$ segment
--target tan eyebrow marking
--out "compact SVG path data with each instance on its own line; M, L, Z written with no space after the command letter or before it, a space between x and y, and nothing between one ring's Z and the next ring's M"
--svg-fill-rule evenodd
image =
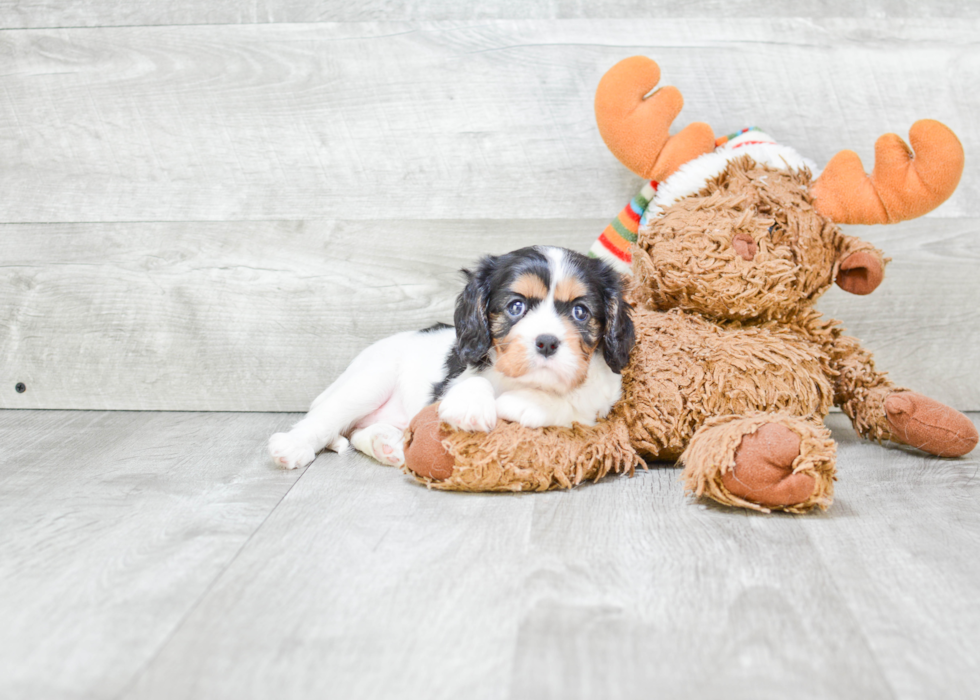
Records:
M565 302L573 300L586 295L587 290L584 284L576 277L565 277L556 284L555 289L555 300Z
M526 298L531 298L544 299L547 295L547 288L541 278L532 273L525 273L516 279L511 287L512 291L522 295Z

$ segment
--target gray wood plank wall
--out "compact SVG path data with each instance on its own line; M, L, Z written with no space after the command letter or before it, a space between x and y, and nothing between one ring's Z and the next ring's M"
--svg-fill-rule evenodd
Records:
M458 283L455 271L479 255L538 242L584 249L640 184L606 150L593 125L592 94L601 74L619 58L642 52L660 61L666 82L680 87L688 103L677 124L704 119L720 134L756 123L822 164L841 148L854 148L870 170L875 137L890 130L904 135L915 118L936 117L957 131L968 153L960 189L943 207L917 222L849 231L872 240L894 258L885 285L869 298L830 293L821 305L869 345L895 379L965 410L980 409L980 275L980 138L975 125L980 106L980 23L976 4L883 2L860 7L828 2L786 17L788 5L758 2L727 12L725 3L694 3L659 20L632 18L633 3L490 4L478 11L463 3L375 3L347 12L326 3L126 3L5 3L0 3L0 28L37 27L0 32L0 241L0 407L198 410L301 411L364 345L392 332L448 318Z
M0 28L88 27L141 25L230 24L424 20L540 19L617 18L657 19L681 17L711 18L766 17L822 18L835 17L861 18L904 17L980 17L980 6L970 0L869 0L859 3L852 0L816 0L804 3L781 0L693 0L685 3L672 0L484 0L478 3L449 0L364 0L357 2L339 2L335 0L254 0L250 2L185 0L127 0L123 2L91 0L0 0Z

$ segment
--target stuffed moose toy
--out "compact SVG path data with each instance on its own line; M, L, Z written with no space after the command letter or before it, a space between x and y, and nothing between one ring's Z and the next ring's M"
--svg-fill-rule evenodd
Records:
M631 276L628 283L637 340L623 378L623 397L597 425L531 429L504 421L488 434L457 431L439 423L434 406L417 415L406 437L406 470L431 488L473 491L562 489L645 465L643 461L680 461L687 490L732 506L800 512L832 503L836 446L822 420L834 404L842 408L863 438L907 444L938 456L963 456L977 445L978 434L968 417L930 398L893 384L873 363L872 353L813 308L817 299L833 283L854 294L869 294L881 283L887 258L873 246L842 232L839 225L893 223L921 216L946 201L958 184L965 158L958 138L945 126L929 119L914 123L909 134L914 154L896 134L883 135L876 143L874 171L868 176L853 151L839 152L815 178L816 165L755 128L716 140L709 125L695 122L671 137L667 131L684 104L680 92L671 86L652 92L660 80L659 65L646 57L632 57L617 64L601 79L594 102L599 130L611 152L627 167L650 182L603 233L591 251Z

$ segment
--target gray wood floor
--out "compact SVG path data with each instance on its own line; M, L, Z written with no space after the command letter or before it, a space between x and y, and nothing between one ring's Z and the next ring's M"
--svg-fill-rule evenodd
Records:
M685 499L674 468L660 468L568 492L519 495L456 494L427 491L402 474L353 454L323 454L305 471L288 473L272 469L263 450L265 437L296 419L289 414L0 411L0 621L0 698L607 698L689 697L974 698L980 683L980 457L946 461L859 440L839 413L829 420L840 446L838 497L830 512L801 517L745 513Z

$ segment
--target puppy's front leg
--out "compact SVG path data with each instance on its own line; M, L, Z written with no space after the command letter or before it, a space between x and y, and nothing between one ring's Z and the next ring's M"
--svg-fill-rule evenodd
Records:
M487 379L480 377L471 377L451 386L439 404L439 416L442 421L461 430L489 432L495 427L497 420L494 389Z
M318 410L314 409L288 432L282 432L272 435L268 444L269 450L274 462L279 466L286 469L295 469L312 463L317 453L325 447L338 453L346 449L348 442L343 436L334 434L324 429L324 425L330 425L318 415Z
M537 428L548 426L560 426L571 427L573 419L573 413L566 402L543 392L532 390L515 390L502 393L496 400L496 412L500 418L516 422L526 427Z

